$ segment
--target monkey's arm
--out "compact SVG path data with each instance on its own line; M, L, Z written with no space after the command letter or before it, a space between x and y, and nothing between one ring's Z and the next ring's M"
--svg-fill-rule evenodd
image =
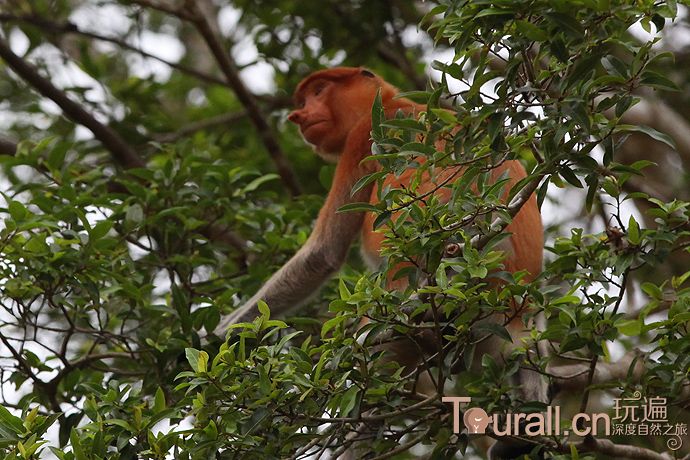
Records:
M351 132L338 164L331 189L325 203L318 216L314 230L305 244L285 265L276 272L250 300L226 317L222 318L214 333L220 337L224 337L228 327L233 324L251 321L259 315L257 304L259 300L265 301L274 315L280 316L297 307L310 296L339 269L346 257L349 248L361 229L364 214L360 212L337 213L338 208L348 203L355 202L368 201L373 185L366 186L353 195L351 193L352 187L358 179L374 170L374 166L371 161L360 164L361 159L370 154L371 144L369 140L370 122L359 126Z
M316 292L318 288L338 270L345 258L351 239L343 238L340 247L328 247L310 237L308 241L297 253L264 284L262 288L243 305L229 315L221 319L214 333L222 338L230 325L242 322L250 322L259 315L257 305L259 300L265 301L270 308L273 314L279 316L287 314L290 310L297 307L305 300Z

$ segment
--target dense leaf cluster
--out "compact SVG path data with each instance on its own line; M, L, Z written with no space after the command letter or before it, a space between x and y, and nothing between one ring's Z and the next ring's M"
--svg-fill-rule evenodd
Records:
M4 400L0 412L0 454L5 458L116 459L299 458L339 454L354 446L364 458L450 458L475 449L465 434L453 434L450 408L437 397L415 393L414 384L428 370L437 389L449 395L466 395L488 412L543 410L544 403L517 399L510 378L523 366L548 377L558 404L571 411L611 411L611 398L635 394L667 398L670 422L688 422L690 291L687 272L690 202L655 193L652 173L658 157L629 157L624 150L641 137L680 152L672 136L625 118L652 89L663 98L690 84L689 76L675 74L674 54L658 51L660 31L684 14L675 1L531 0L406 2L318 1L239 1L196 9L186 2L170 8L144 0L84 2L11 2L0 10L0 35L28 43L22 57L46 78L66 63L79 69L91 85L53 83L141 155L141 165L124 164L73 116L65 117L35 92L36 80L0 66L0 108L10 113L0 135L23 140L0 158L0 375ZM420 117L384 119L380 100L372 108L373 157L382 167L354 187L375 183L380 203L354 203L340 212L376 212L375 226L385 234L383 267L371 272L355 257L296 317L275 319L263 303L259 319L234 327L225 343L209 335L220 319L247 298L305 242L334 170L317 162L294 130L283 123L289 90L312 68L340 62L371 67L428 108ZM583 216L550 216L544 272L534 281L503 269L505 229L532 190L541 204L581 200ZM230 77L235 69L214 62L198 15L210 8L210 17L238 16L234 30L217 31L219 41L226 49L242 39L257 47L257 61L273 67L279 91L243 99ZM142 74L142 43L137 39L147 33L173 37L185 52L168 74ZM414 371L384 359L381 346L402 336L436 344L438 351ZM529 333L503 362L475 351L491 336L512 343L507 329L517 305ZM555 458L580 458L597 447L555 434L538 438L535 449ZM418 188L423 175L448 166L463 166L463 173L438 185L450 192L447 204ZM491 178L495 166L513 158L522 161L530 174L513 187ZM614 443L642 446L651 455L669 450L666 437L612 436ZM119 31L83 25L79 18L94 18L92 7L114 12L124 24ZM381 187L381 178L413 168L417 175L406 188ZM422 52L439 52L431 65L441 76L425 87ZM285 163L295 172L305 193L295 197L285 179ZM387 279L408 278L404 292L387 289ZM418 26L425 39L405 47L405 36Z

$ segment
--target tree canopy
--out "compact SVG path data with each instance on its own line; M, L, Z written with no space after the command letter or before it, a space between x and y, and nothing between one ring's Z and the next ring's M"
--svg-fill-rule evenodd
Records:
M453 410L441 396L470 396L473 405L495 414L546 410L544 403L517 399L509 381L522 365L545 375L566 430L574 413L609 413L612 431L583 437L550 432L529 439L546 458L688 458L690 409L690 220L690 51L688 6L676 1L557 0L391 1L319 0L6 0L0 4L0 390L0 455L9 459L78 459L335 458L354 445L363 458L457 458L484 455L476 436L453 432ZM372 151L382 168L357 186L415 167L421 171L451 165L466 165L464 176L448 184L452 199L444 204L412 187L379 190L379 205L354 204L342 212L371 211L385 237L383 267L367 270L354 249L340 273L292 317L274 318L265 304L255 322L238 326L226 343L208 336L221 319L248 298L306 241L335 171L316 157L285 119L296 84L311 71L334 65L366 66L428 109L418 118L383 119L379 103L373 105ZM505 228L530 194L536 192L547 227L545 270L535 281L504 271L498 243L506 236ZM400 335L414 337L428 330L445 346L412 374L382 358L375 345ZM503 363L473 351L489 335L512 340L504 326L480 320L519 303L531 333ZM508 158L522 161L529 176L512 188L486 181L492 167ZM386 289L386 276L401 260L416 263L395 275L411 279L404 292ZM441 394L428 396L410 390L421 371L429 369ZM443 152L434 149L434 139L451 136ZM429 322L426 311L443 313Z

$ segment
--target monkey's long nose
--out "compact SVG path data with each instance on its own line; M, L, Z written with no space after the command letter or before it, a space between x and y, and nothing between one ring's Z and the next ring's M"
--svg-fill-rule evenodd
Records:
M300 124L302 123L303 119L302 115L301 114L298 110L294 110L289 114L287 118L289 121L299 125Z

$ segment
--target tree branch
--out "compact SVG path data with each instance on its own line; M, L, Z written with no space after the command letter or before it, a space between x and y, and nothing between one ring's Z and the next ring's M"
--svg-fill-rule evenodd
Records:
M267 121L258 105L255 97L246 87L240 77L237 67L223 46L219 37L214 31L208 18L200 8L197 2L186 0L185 5L192 13L192 21L204 39L219 65L229 84L233 89L236 96L245 108L250 119L257 130L262 142L266 148L276 167L278 173L286 187L293 196L299 195L301 191L295 175L285 157Z
M74 24L70 22L61 23L57 23L38 16L20 16L8 14L0 14L0 22L23 22L55 33L70 34L74 34L117 45L121 48L134 52L144 57L155 60L181 72L192 76L198 79L209 83L227 86L227 82L222 79L176 63L166 60L130 44L126 41L115 37L109 37L93 32L80 29Z
M376 46L377 54L385 61L399 69L412 83L417 90L422 90L426 89L426 80L424 76L417 73L412 65L404 54L404 51L397 47L394 49L395 44L386 42L382 42Z
M397 18L402 19L400 9L393 6L393 4L389 4L391 17L395 18L391 23L393 31L390 37L390 41L386 40L379 43L376 48L377 54L385 61L389 62L400 70L412 83L416 89L422 91L426 89L427 85L426 76L417 72L414 65L407 56L407 48L404 44L401 36L402 32L399 28ZM411 23L416 24L416 19ZM405 25L410 24L406 22Z
M617 444L607 439L597 439L593 437L587 437L583 442L573 444L579 452L598 452L617 459L650 460L670 460L673 458L666 453L658 453L646 448L628 445ZM570 452L569 447L566 446L567 450L563 452Z
M37 70L11 51L8 43L0 37L0 55L15 72L26 82L44 96L50 99L58 105L69 119L88 128L112 155L116 162L125 169L145 167L145 163L139 155L111 128L101 123L91 114L71 99L62 91L57 88L48 80L40 75ZM240 237L225 229L210 227L205 233L210 239L223 242L237 249L244 254L246 247L246 242ZM17 150L11 151L11 142L4 147L13 155ZM0 143L0 149L4 149Z
M147 7L185 19L191 19L185 13L182 9L177 6L177 2L173 2L157 0L133 0L133 2L141 6Z
M42 390L46 396L54 412L60 412L60 407L56 397L55 391L45 382L38 377L33 371L30 365L24 358L10 343L8 338L0 332L0 340L10 352L13 358L17 363L18 368L24 371L25 375L30 378L34 385Z
M201 120L197 122L189 123L177 131L164 133L156 133L152 135L153 139L157 141L166 143L170 142L174 142L181 138L194 133L194 132L204 130L211 127L230 124L244 118L248 113L244 111L232 112L223 114L213 117Z
M110 352L89 354L71 362L67 361L65 366L59 371L57 375L45 384L56 388L63 378L73 370L80 369L89 365L94 362L109 359L133 359L133 353L144 353L142 351L128 353L122 352Z
M8 139L4 138L0 138L0 155L4 155L15 156L17 148L17 144Z
M547 175L545 168L521 188L512 199L509 203L506 210L508 214L511 218L515 217L522 207L536 190L544 177ZM485 234L475 235L470 241L473 247L479 249L483 248L491 239L501 233L508 224L502 217L497 217L490 225L490 231Z
M553 378L558 390L577 391L589 385L589 375L590 365L587 363L577 363L579 364L557 365L549 366L547 371ZM636 355L635 353L628 353L615 363L597 362L592 378L591 384L601 384L625 380ZM644 370L643 361L638 360L632 372L631 377L635 380L639 380Z
M591 384L597 385L623 381L629 378L634 382L639 382L645 371L645 358L634 350L626 354L614 363L603 362L599 361L596 365L592 379ZM554 364L548 366L547 372L553 379L557 391L566 391L570 392L579 391L589 385L588 374L590 367L589 363L582 362L577 364L568 364L564 365ZM690 385L685 385L678 398L685 398L690 397Z
M5 39L0 38L0 55L12 70L37 91L57 104L69 119L88 128L93 134L95 138L99 140L121 166L127 169L146 166L141 158L114 130L98 121L94 116L67 96L64 92L57 88L47 79L41 76L35 68L13 53Z

